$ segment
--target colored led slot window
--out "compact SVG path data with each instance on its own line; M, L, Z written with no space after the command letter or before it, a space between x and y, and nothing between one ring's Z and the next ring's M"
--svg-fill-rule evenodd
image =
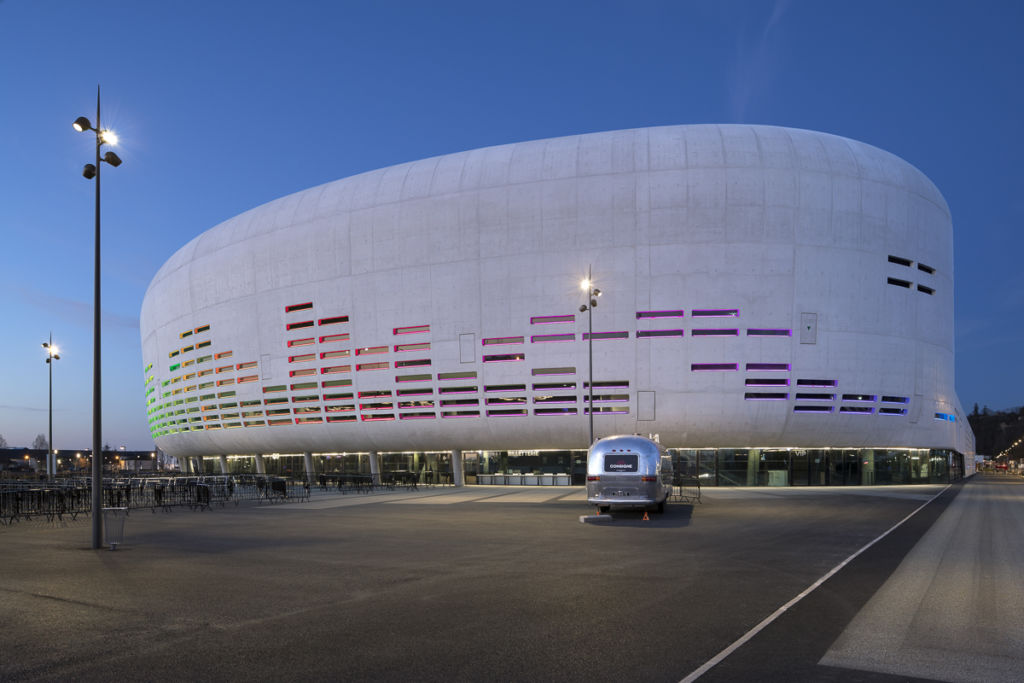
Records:
M234 366L229 364L229 365L216 368L215 371L218 374L225 372L230 372L234 370Z
M691 365L691 371L734 371L738 369L738 365L735 363L695 363Z
M750 378L745 380L745 386L789 386L789 378Z
M570 323L575 321L575 315L568 315L540 316L533 316L530 320L531 324L545 324Z
M613 380L611 381L597 381L592 384L596 388L628 388L629 384L628 380ZM584 382L582 386L586 389L590 387L589 382Z
M840 406L840 414L863 414L861 415L872 414L875 408L863 406Z
M535 396L533 399L533 403L538 404L566 403L576 403L577 399L575 395L549 395L547 396Z
M190 352L194 350L193 346L190 345L185 347L181 348L181 353L185 353Z
M738 329L695 329L691 331L691 336L714 336L718 337L725 336L738 336Z
M197 350L208 347L213 343L210 341L205 341L203 342L197 343L195 346L196 350Z
M805 413L831 413L835 409L831 406L815 405L796 405L794 408L794 412Z
M837 381L832 379L797 379L796 384L799 386L822 387L833 387L837 386Z
M179 334L179 338L185 338L192 335L193 334L193 330L189 329Z
M236 379L232 378L227 378L229 379L219 380L217 382L217 386L221 386L234 384Z
M443 394L454 394L477 393L478 389L476 386L456 386L454 387L443 387L439 388L438 393Z
M897 408L882 407L878 409L878 414L883 415L906 415L908 410Z
M560 375L571 375L576 373L576 367L557 367L555 368L534 368L531 372L533 376Z
M372 390L368 391L362 391L358 392L359 398L375 398L390 397L392 394L390 390Z
M639 330L635 333L637 338L680 337L684 337L684 331L680 329L675 329L671 330Z
M745 400L784 400L788 399L788 393L780 392L747 392L743 395Z
M332 380L321 381L321 387L326 388L340 387L344 387L351 386L353 380L349 379L336 379Z
M477 375L475 371L465 371L461 372L457 372L439 373L437 377L441 381L446 381L464 379L476 379Z
M430 400L419 400L417 401L404 401L399 403L399 409L429 408L434 408L434 402Z
M881 402L886 403L892 403L905 404L909 403L909 397L893 396L887 396L883 395L881 398Z
M795 398L797 400L810 400L831 401L835 399L835 394L821 393L796 393Z
M172 358L178 356L180 352L180 350L176 349L168 353L169 358Z
M842 401L867 402L874 402L876 399L876 395L856 394L842 394Z
M351 365L338 365L336 366L327 366L320 369L321 374L334 374L351 372ZM357 369L379 369L381 368L369 367L363 367L363 366L378 365L382 364L364 364L361 366L357 366ZM383 367L387 367L387 363L383 363Z
M691 317L697 318L716 317L739 317L739 309L696 309L691 312Z
M601 395L593 395L593 402L609 403L614 402L625 402L629 400L628 394L605 394ZM584 400L589 403L589 395Z
M483 363L500 362L513 362L525 360L525 354L521 353L514 354L506 354L484 355L482 359Z
M355 410L355 406L351 404L343 404L339 405L332 405L325 408L326 412L331 413L348 412L352 412Z
M528 416L528 410L524 408L522 409L501 409L487 410L485 414L489 417L503 417Z
M616 331L614 332L603 332L593 333L592 338L595 340L622 339L628 339L629 335L628 331ZM582 333L582 340L587 340L591 338L590 333Z
M530 338L532 343L560 342L571 341L575 340L575 333L568 333L566 334L534 335Z
M485 385L484 390L486 392L506 392L525 391L526 389L525 384L506 384L502 385Z
M482 346L514 344L521 344L525 341L523 336L515 336L511 337L506 337L486 338L482 339Z
M290 330L301 329L311 327L315 324L313 320L307 320L309 321L304 321L292 323L288 323L286 326L286 330Z
M359 371L378 370L389 369L389 363L385 362L378 362L376 363L364 363L356 365L356 370ZM344 366L338 366L341 367L346 367Z
M564 415L577 415L577 408L573 407L568 407L564 408L534 408L534 415L541 416Z
M748 329L746 333L749 336L783 336L787 337L792 336L792 331L788 329Z
M396 335L410 334L425 333L430 331L430 326L427 324L423 325L410 326L393 328L393 334Z
M488 397L485 402L486 405L521 405L527 403L526 397Z
M443 418L456 418L479 417L480 413L477 409L476 411L442 411L441 416Z
M956 419L954 415L938 412L933 415L936 420L940 420L952 422L955 422Z
M313 368L309 368L307 369L293 370L289 372L289 377L298 377L311 376L316 374L316 370Z
M352 392L339 392L337 393L333 393L325 394L323 398L325 401L344 400L350 400L354 397Z
M636 319L648 319L671 318L680 318L684 317L684 310L665 310L661 311L636 311Z
M406 352L424 350L430 350L430 345L429 341L420 343L397 345L394 346L394 352Z
M317 389L317 382L304 382L302 383L296 383L290 385L291 390L313 390Z
M754 371L790 371L790 364L786 363L747 363L745 366L747 372Z
M384 353L388 352L389 348L387 345L383 346L367 347L357 348L355 354L356 356L376 354Z
M397 396L433 395L433 388L425 387L423 388L417 388L399 389L395 392Z
M349 321L349 316L336 316L318 320L318 325L323 326L335 324L346 323Z
M561 382L559 383L536 383L532 384L532 388L534 391L555 390L559 390L576 389L576 382Z
M608 406L598 407L593 408L593 412L595 415L604 414L629 414L629 408L625 406L618 407ZM585 406L584 409L584 414L590 414L590 408Z
M249 361L251 362L240 363L236 365L236 369L240 370L254 368L258 365L255 361Z
M198 334L209 331L211 325L207 324L198 327L194 329L195 334Z
M440 406L456 406L475 405L479 405L479 399L445 399L440 401Z
M224 352L218 353L214 355L214 359L220 359L229 358L233 356L233 351L226 351Z
M395 418L393 414L389 414L387 415L362 415L361 417L362 421L393 421Z
M285 307L285 313L291 313L296 312L304 310L309 310L313 308L312 302L308 302L304 303L291 305Z
M321 336L319 339L320 343L332 343L344 341L348 341L350 339L350 335L347 333L340 333L342 334L327 335Z
M347 422L352 422L356 421L356 415L341 415L339 416L327 416L327 421L332 423Z
M299 347L311 345L315 343L314 338L304 338L300 339L290 340L286 343L288 347Z
M431 381L431 374L411 374L409 375L396 375L395 380L397 383L408 382L412 382Z
M427 366L431 365L431 359L417 359L411 360L395 361L394 366L396 368L403 368Z
M399 419L403 420L422 419L436 419L436 415L432 412L411 412L407 413L400 413Z
M339 350L337 351L333 351L323 352L320 354L320 358L323 359L346 358L350 356L350 350Z

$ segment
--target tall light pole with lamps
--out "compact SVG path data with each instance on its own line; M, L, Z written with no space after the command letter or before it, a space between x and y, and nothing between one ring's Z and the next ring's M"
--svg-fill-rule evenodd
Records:
M47 356L46 361L49 371L49 419L48 442L48 449L46 465L48 480L56 477L56 458L53 443L52 418L52 375L53 361L60 359L58 348L52 343L52 331L49 337L49 341L42 343L42 347L47 350Z
M113 132L102 128L100 116L100 89L98 85L97 94L96 124L94 128L88 118L81 116L74 121L73 126L79 132L91 131L95 133L95 164L85 164L82 175L87 179L95 179L95 227L94 272L93 407L92 473L91 481L92 491L92 548L97 549L102 546L103 534L101 513L102 505L102 468L103 464L102 449L101 352L101 283L100 180L101 162L105 162L116 168L123 162L113 151L108 151L100 157L102 144L117 144L117 139Z
M587 293L587 304L579 306L579 312L588 312L588 349L589 369L587 410L589 414L589 440L588 447L594 443L593 411L593 343L592 310L598 305L597 300L601 295L601 290L594 287L591 275L591 267L588 265L588 276L580 284L580 289Z

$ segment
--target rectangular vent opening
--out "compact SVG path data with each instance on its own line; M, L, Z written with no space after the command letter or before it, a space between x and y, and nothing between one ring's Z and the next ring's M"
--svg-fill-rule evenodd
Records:
M928 274L934 274L936 270L932 267L922 263L917 263L917 267L919 270Z
M794 396L796 400L809 400L832 401L835 399L835 394L823 393L798 393Z
M738 317L739 313L739 309L696 309L691 312L691 317L697 318L720 317Z
M888 262L907 267L911 267L913 263L912 260L897 256L893 255L888 255Z
M614 332L603 332L593 333L592 338L595 340L620 339L628 339L629 335L628 331L616 331ZM583 333L582 336L583 340L587 340L591 338L590 333Z
M314 326L314 321L308 320L309 321L304 321L292 323L288 323L286 326L286 330L292 330L306 328Z
M934 295L935 289L921 284L917 284L917 290L923 293L930 295Z
M734 371L738 369L738 363L695 363L691 365L691 371Z
M482 346L496 345L519 344L524 343L524 336L514 336L510 337L482 338Z
M533 383L531 388L535 391L556 390L576 389L576 382L562 382L560 383Z
M874 402L878 398L874 395L860 394L842 394L842 401L867 402Z
M798 386L821 387L833 387L837 386L837 380L831 379L797 379L796 384Z
M883 395L881 398L881 402L886 403L892 403L905 404L909 403L909 398L900 396L891 396Z
M561 408L534 408L534 415L539 416L564 415L577 415L577 408L573 407L565 407Z
M874 412L874 408L865 406L840 406L840 414L871 414Z
M787 337L792 336L792 331L789 329L748 329L746 332L747 336L782 336Z
M417 325L393 328L393 335L415 334L422 333L426 333L430 331L430 327L428 323L423 325Z
M525 354L521 353L517 353L513 354L502 354L484 355L482 359L483 363L500 362L513 362L525 360Z
M571 323L575 321L575 315L568 315L540 316L534 316L530 318L531 324L543 324L566 323Z
M782 392L745 392L744 397L745 400L784 400L788 399L788 393Z
M672 330L639 330L635 333L637 338L677 337L684 337L684 331L680 329L674 329Z
M502 392L525 391L526 389L525 384L503 384L499 385L484 385L484 392Z
M897 278L892 277L888 277L887 282L888 284L905 288L911 288L912 282L908 281Z
M326 318L320 319L317 323L321 326L344 323L347 323L349 320L349 316L345 315L346 316L337 316Z
M790 363L747 363L745 366L746 371L750 372L765 371L790 371Z
M563 375L572 375L576 373L576 367L556 367L554 368L536 368L532 369L532 376Z
M575 333L567 333L565 334L535 335L531 336L531 343L562 342L575 340Z
M907 409L885 407L878 408L878 414L883 415L907 415Z
M684 317L684 310L665 310L661 311L636 311L636 319L680 318Z
M312 302L305 302L305 303L290 305L285 307L285 313L291 313L296 312L304 310L309 310L313 308Z
M793 410L797 413L830 413L834 410L832 406L818 405L795 405Z
M738 329L693 329L691 332L691 336L738 336Z
M749 378L745 380L745 386L752 386L756 387L761 386L765 387L770 386L788 386L790 382L788 378Z

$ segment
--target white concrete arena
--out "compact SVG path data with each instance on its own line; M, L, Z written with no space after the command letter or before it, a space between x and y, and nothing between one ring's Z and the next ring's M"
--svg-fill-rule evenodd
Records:
M584 449L588 441L588 321L579 281L589 273L602 294L592 312L595 434L655 433L672 448L919 448L973 454L973 436L955 393L953 362L953 244L950 212L938 189L912 165L876 147L824 133L754 125L688 125L616 131L496 146L401 164L311 188L252 209L201 234L174 254L153 278L140 313L147 407L156 444L171 455L562 449Z

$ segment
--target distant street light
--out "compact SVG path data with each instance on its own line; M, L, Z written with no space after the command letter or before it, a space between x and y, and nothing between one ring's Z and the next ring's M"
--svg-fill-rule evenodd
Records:
M579 311L588 313L588 347L589 369L587 412L589 413L589 438L588 449L594 442L593 411L593 343L592 310L598 305L597 300L601 295L601 290L594 287L591 275L591 269L588 265L588 277L580 283L580 289L587 293L587 299L588 303L580 306Z
M92 490L92 549L98 549L102 546L103 534L101 513L102 501L102 445L101 356L101 269L100 210L101 202L100 179L101 161L116 168L123 162L113 151L107 151L101 158L101 148L104 143L115 145L118 139L112 132L101 128L100 109L100 89L98 85L97 94L96 127L92 126L88 118L80 115L72 125L77 132L94 131L96 140L95 153L95 164L85 164L82 175L87 179L95 179L95 222L94 277L93 401Z
M49 337L49 341L42 343L42 347L47 350L47 357L45 361L48 365L49 375L49 418L48 449L46 463L46 471L48 480L56 477L56 460L53 442L52 417L52 377L53 361L60 359L58 348L52 343L52 331Z

